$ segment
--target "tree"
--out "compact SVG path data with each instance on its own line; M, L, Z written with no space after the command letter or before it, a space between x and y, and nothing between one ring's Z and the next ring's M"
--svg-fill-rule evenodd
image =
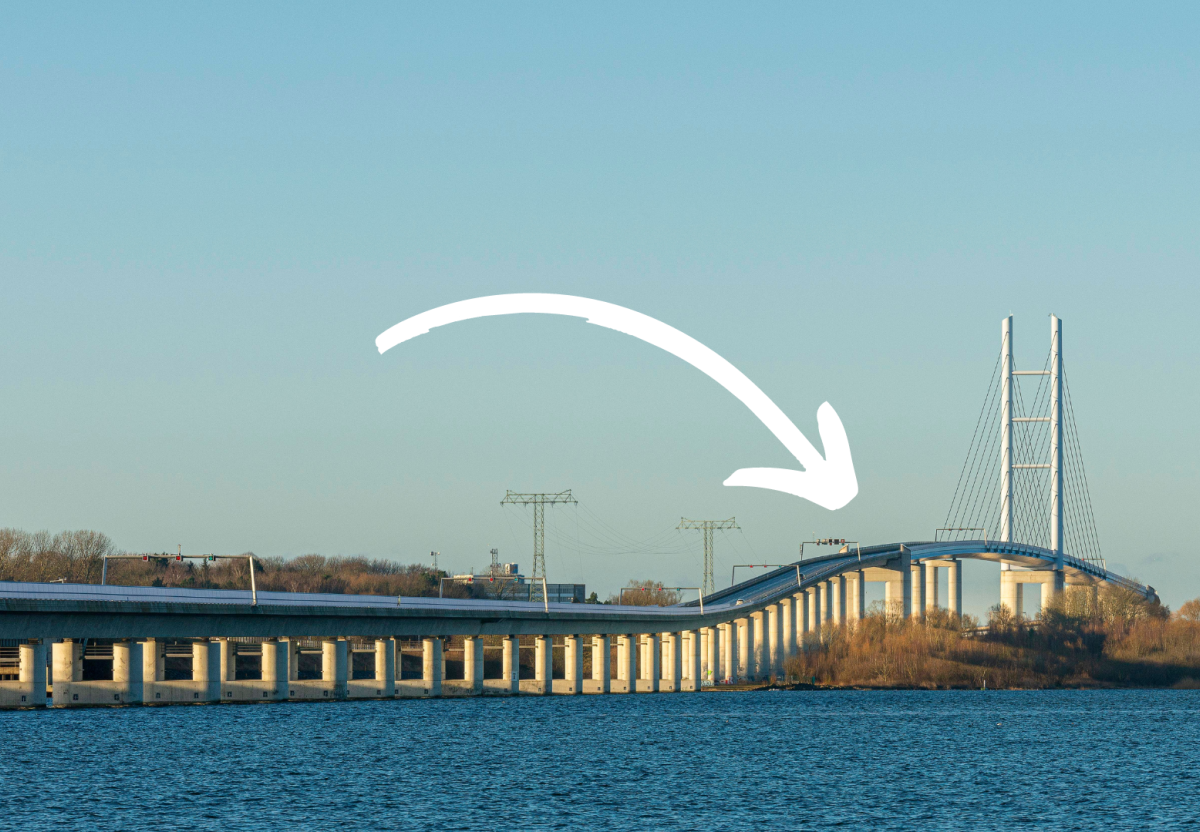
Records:
M610 597L610 603L618 603L630 606L671 606L679 603L681 599L678 591L664 589L661 582L650 580L630 580L626 587L620 595Z

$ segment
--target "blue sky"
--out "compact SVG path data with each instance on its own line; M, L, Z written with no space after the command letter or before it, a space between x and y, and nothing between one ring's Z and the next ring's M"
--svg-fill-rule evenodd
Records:
M821 6L557 5L362 6L9 6L0 15L0 379L0 524L29 529L99 528L127 549L352 554L425 562L434 548L450 568L484 567L494 545L504 559L530 563L528 515L498 506L505 490L574 490L589 511L555 510L550 580L584 580L603 595L637 576L694 586L699 580L698 540L667 534L680 517L737 517L744 531L718 539L718 584L734 562L794 560L797 542L815 533L876 541L928 538L943 521L999 345L1000 318L1014 313L1018 362L1041 365L1052 311L1064 318L1066 355L1101 540L1109 562L1155 585L1173 606L1200 593L1191 535L1197 496L1197 333L1200 12L1190 5ZM788 465L786 451L740 404L690 366L635 340L572 320L526 317L459 323L378 356L372 339L396 321L445 302L509 291L552 291L596 297L653 315L708 344L744 371L815 441L815 409L828 399L844 419L860 477L860 497L836 514L776 493L720 486L736 467ZM999 597L992 566L970 565L968 607L979 613ZM665 554L631 555L587 524L593 515L635 542L663 535Z

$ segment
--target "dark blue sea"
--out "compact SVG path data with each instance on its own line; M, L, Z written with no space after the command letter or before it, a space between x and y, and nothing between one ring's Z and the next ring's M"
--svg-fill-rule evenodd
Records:
M576 829L641 830L803 829L940 830L1200 829L1200 691L1010 692L814 692L810 691L166 707L0 713L0 829L133 830L435 829L440 830Z

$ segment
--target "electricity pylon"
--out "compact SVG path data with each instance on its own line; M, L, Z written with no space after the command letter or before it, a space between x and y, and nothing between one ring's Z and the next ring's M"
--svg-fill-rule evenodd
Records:
M519 493L507 491L501 505L511 504L516 505L532 505L534 509L534 560L530 600L546 600L542 597L533 597L542 595L542 582L545 578L544 537L544 506L562 503L578 504L573 498L570 489L555 494L543 493Z
M682 518L677 529L698 529L703 531L704 551L704 571L702 584L704 595L712 594L715 590L713 574L714 569L713 558L713 529L739 529L734 516L726 520L720 521L710 520L698 521Z

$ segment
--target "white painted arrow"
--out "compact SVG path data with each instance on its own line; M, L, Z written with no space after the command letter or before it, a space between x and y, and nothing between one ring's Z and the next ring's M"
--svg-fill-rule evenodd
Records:
M857 495L858 486L845 429L838 415L827 401L817 411L818 428L826 454L824 458L775 403L730 362L697 340L654 318L614 304L576 296L534 293L487 296L451 303L408 318L377 336L376 345L381 354L401 343L443 325L481 317L526 313L551 314L585 318L587 322L631 335L675 355L710 376L748 407L797 459L805 470L770 468L739 468L723 482L728 486L749 486L790 493L833 511L844 506Z

